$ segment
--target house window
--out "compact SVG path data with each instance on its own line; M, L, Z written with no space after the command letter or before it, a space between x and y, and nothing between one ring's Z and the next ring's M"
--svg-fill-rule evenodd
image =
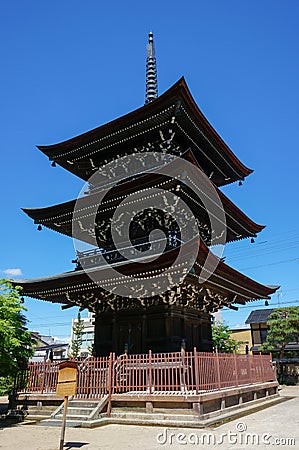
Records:
M264 323L259 323L257 324L251 324L252 331L252 335L253 345L260 345L264 343L266 339L268 329L266 324Z
M267 333L268 330L265 328L261 328L260 333L261 331L261 343L264 343L266 339Z
M252 330L252 335L253 345L260 345L262 343L261 340L261 335L260 330Z
M94 337L94 332L86 332L82 333L82 347L88 348L89 347L93 345Z

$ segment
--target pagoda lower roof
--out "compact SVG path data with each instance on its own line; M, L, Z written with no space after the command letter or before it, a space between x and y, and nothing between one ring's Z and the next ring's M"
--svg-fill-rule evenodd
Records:
M96 191L77 200L73 200L59 204L43 208L23 208L23 211L38 224L43 225L62 234L72 237L73 233L72 227L74 208L82 214L82 230L84 227L84 217L88 217L95 208L97 209L97 217L104 219L111 215L111 211L115 209L121 200L125 205L125 198L130 194L137 191L144 192L145 199L149 188L159 188L176 191L176 187L179 182L175 179L165 179L164 175L150 174L145 173L135 179L123 183L114 187L105 197L98 207L98 195ZM252 220L240 209L216 186L214 186L216 191L223 206L226 218L227 242L238 240L245 238L252 237L263 230L264 226L256 223ZM203 220L203 222L209 224L209 219L205 210L194 193L186 188L182 182L178 195L189 205L196 218ZM94 240L90 236L89 232L82 232L81 240L89 243L94 244ZM190 159L193 155L187 154L186 158ZM76 211L76 218L79 219L79 215Z
M78 305L84 308L91 308L91 302L104 302L108 299L116 301L117 296L105 291L105 286L117 285L121 286L125 283L124 278L128 279L133 275L140 280L154 278L165 269L170 267L170 262L177 257L178 248L160 255L158 262L136 262L126 262L112 266L119 274L111 277L110 267L106 266L68 272L43 278L31 279L14 281L14 285L22 286L22 295L55 303L59 303L71 306ZM212 302L216 299L220 299L221 306L230 306L234 304L244 304L248 301L260 299L266 299L277 290L279 286L269 286L261 284L235 270L213 255L208 266L203 270L209 251L201 240L199 250L194 267L184 279L183 285L194 292L197 296L202 295ZM100 287L93 279L101 271L101 280L104 280ZM198 280L200 275L204 276L211 271L210 277L202 283ZM174 274L183 267L178 267L174 264L170 269ZM194 242L189 242L185 250L194 247ZM218 264L214 272L212 268L216 259Z
M196 158L207 175L213 174L212 179L215 184L219 186L243 179L253 171L246 167L236 156L215 130L198 107L189 90L184 78L182 78L158 98L142 107L97 128L65 141L47 146L38 146L39 149L53 161L83 179L88 180L94 171L106 163L108 159L130 153L140 145L155 139L169 130L174 134L179 143L193 149ZM166 142L167 138L161 140Z

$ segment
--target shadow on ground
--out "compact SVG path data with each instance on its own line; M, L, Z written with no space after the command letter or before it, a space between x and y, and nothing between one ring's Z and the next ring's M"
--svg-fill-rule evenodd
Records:
M86 442L67 442L65 443L64 444L64 448L67 450L69 450L77 448L82 448L84 446L90 444Z
M21 421L17 418L5 418L0 420L0 431L5 428L12 427L19 425Z
M6 402L4 403L0 402L0 417L2 414L6 414L8 410L8 403Z

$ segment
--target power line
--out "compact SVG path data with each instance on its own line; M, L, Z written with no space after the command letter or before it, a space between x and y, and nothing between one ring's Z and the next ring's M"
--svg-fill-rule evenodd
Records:
M71 328L71 322L48 322L48 323L44 325L38 324L38 327L41 328L47 328L55 326L57 327L62 326L70 326Z
M267 306L267 308L271 308L274 306L279 306L287 304L299 303L299 300L294 300L290 301L284 301L282 302L280 301L276 303L272 303ZM259 308L265 308L265 305L245 305L239 307L239 311L250 308L250 309ZM222 309L225 310L230 310L230 309L226 307Z
M288 248L299 244L298 240L299 236L298 234L294 236L289 236L283 239L278 239L264 241L259 243L258 242L251 246L244 249L236 248L232 249L227 246L224 248L227 252L227 257L235 258L241 255L252 255L252 253L259 252L259 254L263 254L264 252L280 248ZM258 245L262 247L260 249L256 248Z
M288 262L295 261L299 262L299 257L297 258L296 258L280 261L272 263L262 264L264 265L253 266L239 269L242 270L246 270L258 268L270 266L276 265Z
M299 236L298 229L297 232L293 234L292 234L285 232L283 238L278 238L280 239L274 238L266 239L262 241L258 242L260 241L255 242L255 245L262 245L280 242L283 242L293 240L298 238ZM237 251L239 250L235 247L233 247L232 250L232 252ZM245 240L242 240L241 242L245 242ZM236 242L240 242L241 241L238 241Z
M278 252L281 253L282 251L291 250L297 248L299 248L299 241L295 243L284 244L278 245L274 247L264 248L260 250L255 248L255 249L249 251L249 252L245 250L233 255L227 254L226 255L227 258L232 261L237 261L243 259L247 259L251 257L258 256L262 256Z

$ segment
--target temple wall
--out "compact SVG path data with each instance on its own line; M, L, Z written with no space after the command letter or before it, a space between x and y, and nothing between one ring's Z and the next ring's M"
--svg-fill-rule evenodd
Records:
M159 305L146 308L125 309L117 311L111 311L98 313L95 318L95 356L102 356L109 355L110 352L114 352L119 355L123 353L127 343L129 353L133 354L140 353L145 353L151 350L156 353L159 352L172 352L181 350L182 338L186 343L186 350L191 352L195 346L198 351L212 351L211 326L211 315L188 307L180 307L172 305Z

